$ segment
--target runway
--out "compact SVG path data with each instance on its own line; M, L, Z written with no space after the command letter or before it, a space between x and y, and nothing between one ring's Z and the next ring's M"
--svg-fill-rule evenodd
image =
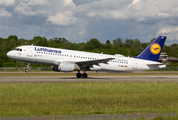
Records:
M98 82L115 81L129 81L127 82L135 81L150 82L154 81L158 81L162 82L165 81L174 82L178 82L178 76L96 76L94 77L83 78L69 77L0 77L0 83L18 82Z

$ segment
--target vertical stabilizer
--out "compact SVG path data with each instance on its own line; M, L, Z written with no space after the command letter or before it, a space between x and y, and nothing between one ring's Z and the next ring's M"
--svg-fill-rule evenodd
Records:
M165 36L160 36L155 40L143 51L141 52L143 53L141 53L136 57L135 58L148 60L155 61L157 62L158 60L164 45L166 38Z

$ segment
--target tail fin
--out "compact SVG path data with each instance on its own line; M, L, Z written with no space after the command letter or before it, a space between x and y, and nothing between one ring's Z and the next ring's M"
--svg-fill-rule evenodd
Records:
M143 53L141 53L136 57L135 58L148 60L155 61L157 62L159 58L161 52L165 42L166 38L165 36L160 36L155 40L143 51L141 52Z

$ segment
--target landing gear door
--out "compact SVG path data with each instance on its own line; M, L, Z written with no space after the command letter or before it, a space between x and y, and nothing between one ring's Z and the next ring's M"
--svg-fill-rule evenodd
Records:
M33 57L33 46L29 46L28 48L27 55L29 57Z

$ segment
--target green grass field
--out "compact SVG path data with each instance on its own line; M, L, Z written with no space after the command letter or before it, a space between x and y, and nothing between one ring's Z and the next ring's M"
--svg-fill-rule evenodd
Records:
M68 115L84 115L107 114L124 114L147 113L178 113L178 93L177 95L178 87L178 82L71 82L64 82L62 83L0 83L0 117L6 117L29 116L45 116Z

